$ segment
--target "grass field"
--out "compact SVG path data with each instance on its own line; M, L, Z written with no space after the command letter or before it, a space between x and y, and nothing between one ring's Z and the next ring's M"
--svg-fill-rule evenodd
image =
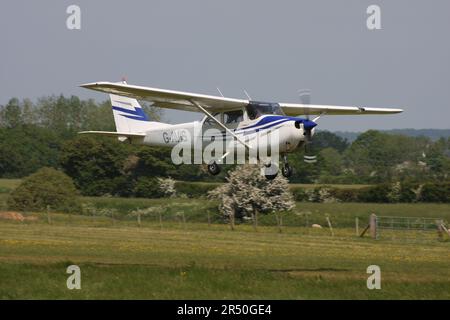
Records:
M231 231L223 224L188 223L184 226L173 222L165 222L162 229L154 221L146 221L140 229L131 221L116 221L113 225L110 218L100 217L72 216L53 214L53 225L48 225L44 215L37 215L38 221L22 222L0 220L0 298L5 299L93 299L198 299L202 298L273 299L411 299L450 299L449 242L428 241L421 243L386 240L372 240L355 237L353 229L337 228L335 237L328 236L328 230L297 227L287 227L281 235L272 227L259 227L257 233L248 225L239 225L236 231ZM82 290L68 290L66 286L66 267L71 264L80 265L82 274ZM382 290L368 290L366 286L366 268L373 264L379 265L382 272Z
M44 213L26 213L34 219L24 221L0 220L0 299L7 299L228 299L441 299L450 299L450 241L437 241L437 232L422 233L416 238L403 237L405 231L399 231L389 236L382 234L379 240L356 237L354 227L354 219L359 216L362 228L370 213L391 216L438 217L450 222L450 204L428 204L298 203L293 212L283 216L283 232L279 234L274 215L260 216L258 229L254 232L251 222L238 223L234 232L216 213L217 204L203 199L150 199L95 198L84 197L79 200L99 208L113 208L117 210L115 218L103 216L72 215L52 213L50 225ZM128 215L131 210L158 206L163 218L162 229L157 216L143 217L142 227L137 227L136 218ZM68 290L66 267L74 263L81 268L82 290ZM367 267L374 264L381 267L382 290L367 290ZM331 218L335 236L331 236L325 220L326 214ZM16 182L0 180L0 187L13 188ZM0 210L5 208L7 193L0 193ZM309 228L312 223L324 225L322 229ZM207 211L212 223L208 224ZM179 214L184 214L185 224Z

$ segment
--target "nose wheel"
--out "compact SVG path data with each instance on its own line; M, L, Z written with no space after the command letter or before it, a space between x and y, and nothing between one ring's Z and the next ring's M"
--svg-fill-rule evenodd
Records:
M209 164L208 164L207 168L209 173L212 175L218 175L220 173L221 169L219 165L214 161Z
M283 156L283 167L281 169L282 175L287 178L291 177L293 173L293 169L289 164L287 159L287 155L285 153Z
M265 176L267 180L271 180L275 179L278 174L278 168L276 165L276 164L268 162L270 163L266 164L265 163L264 172Z
M287 163L286 162L283 166L281 172L282 170L282 175L287 178L291 177L293 172L293 170L291 166Z

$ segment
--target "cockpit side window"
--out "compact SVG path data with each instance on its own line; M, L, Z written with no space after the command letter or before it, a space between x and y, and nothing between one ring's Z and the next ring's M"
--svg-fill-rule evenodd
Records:
M206 116L205 125L211 126L215 126L216 125L215 120L214 122L211 118L207 117ZM219 113L214 113L213 116L215 118L220 121L221 121L221 114Z
M231 124L238 123L242 121L243 121L243 110L236 110L234 111L225 112L224 115L224 124Z
M247 112L249 119L253 120L258 118L262 115L266 114L270 114L283 115L283 113L278 103L271 103L259 102L251 101L246 107Z

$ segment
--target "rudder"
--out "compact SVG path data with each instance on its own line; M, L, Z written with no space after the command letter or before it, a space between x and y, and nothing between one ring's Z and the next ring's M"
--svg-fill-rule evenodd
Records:
M144 111L140 104L136 99L127 97L110 94L110 98L112 107L113 114L117 132L121 132L138 133L144 132L149 129L150 119Z

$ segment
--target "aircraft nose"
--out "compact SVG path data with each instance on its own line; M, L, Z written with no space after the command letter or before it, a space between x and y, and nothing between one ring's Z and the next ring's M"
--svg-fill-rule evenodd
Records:
M317 122L316 124L315 122L308 119L306 119L303 123L304 127L306 130L310 130L317 126Z
M295 127L299 129L300 128L300 124L303 124L303 128L306 130L311 130L318 125L314 121L307 119L300 119L295 122Z

